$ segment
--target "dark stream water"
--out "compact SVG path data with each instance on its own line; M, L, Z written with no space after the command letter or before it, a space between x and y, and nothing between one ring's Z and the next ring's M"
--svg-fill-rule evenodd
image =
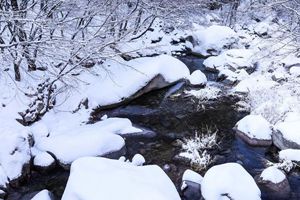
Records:
M202 175L205 175L205 170L199 170L192 167L190 163L176 157L181 150L180 146L177 145L176 140L190 137L194 137L196 131L201 132L204 126L210 126L218 129L218 133L219 147L211 152L214 157L212 165L230 162L240 162L250 174L254 177L260 174L265 167L264 163L265 159L272 161L276 161L273 155L276 148L251 147L236 137L232 128L236 123L239 120L247 114L238 112L234 109L235 98L231 97L225 97L203 103L198 101L191 97L184 97L183 95L175 97L169 96L174 90L180 88L180 84L174 87L151 92L125 105L112 110L100 111L94 112L93 121L99 120L104 113L111 117L127 117L135 124L149 129L155 132L156 136L151 138L139 137L127 137L126 142L127 152L126 157L131 159L134 154L139 153L145 157L147 164L157 164L163 168L179 190L180 187L182 174L187 169L194 169ZM44 189L49 189L58 200L63 192L69 173L61 169L54 169L52 172L42 174L34 171L30 179L17 188L11 188L8 192L8 199L29 199L33 196L35 192ZM298 173L294 172L289 177L292 193L288 199L300 199L300 177ZM193 70L198 69L203 69L202 62L204 60L191 57L186 57L181 59ZM262 193L262 199L283 199L278 198L268 191L261 187ZM216 75L208 72L207 75L211 81L216 79ZM180 94L182 89L180 89L176 92Z

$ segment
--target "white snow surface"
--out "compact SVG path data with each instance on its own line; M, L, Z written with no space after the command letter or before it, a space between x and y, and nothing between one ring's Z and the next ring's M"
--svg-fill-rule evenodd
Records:
M238 37L235 31L228 27L224 26L217 25L213 25L207 28L196 26L197 30L193 33L193 38L195 39L197 44L194 46L193 51L205 56L212 55L216 55L220 53L223 49L224 46L228 46L228 47L237 42L238 38ZM211 50L215 50L211 52L208 51Z
M32 198L31 200L51 200L50 193L48 190L45 189L41 191Z
M195 70L188 78L188 79L192 85L205 85L207 83L207 79L204 73L199 70Z
M141 166L146 162L144 157L140 154L135 154L133 158L132 159L131 163L136 166Z
M139 199L148 200L181 200L174 185L169 178L163 171L162 169L155 165L141 166L135 166L131 164L117 160L112 160L104 158L90 157L86 157L77 160L72 163L70 176L68 180L66 188L63 195L62 200L96 200L100 199L119 200L141 200Z
M284 173L279 169L275 166L270 166L272 167L269 167L263 170L263 171L260 176L264 181L269 181L276 184L279 183L280 183L286 179L286 177Z
M203 179L203 177L199 174L196 172L189 169L187 169L184 173L182 177L182 181L190 181L196 183L201 184L201 183Z
M271 139L272 134L271 125L267 120L260 115L247 115L247 116L240 120L236 125L237 130L238 130L245 134L250 138L252 138L264 140L271 140L272 138Z
M282 160L286 160L300 162L300 150L298 149L284 149L286 150L281 150L279 153L279 158Z
M261 193L253 178L251 176L242 166L236 163L228 163L214 166L207 171L202 181L201 186L202 196L207 200L227 199L244 200L257 200L261 199ZM228 194L228 198L222 194Z

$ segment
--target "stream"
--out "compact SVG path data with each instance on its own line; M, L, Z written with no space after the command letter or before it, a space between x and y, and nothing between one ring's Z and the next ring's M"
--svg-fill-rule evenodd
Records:
M196 132L203 132L203 127L213 127L218 130L217 136L219 143L218 147L211 152L214 158L213 161L208 168L214 165L229 162L238 162L254 177L260 174L265 167L265 160L276 161L275 155L277 150L275 147L251 147L235 136L233 128L237 121L244 117L248 113L238 112L234 106L238 99L230 96L224 96L217 99L204 102L198 102L196 98L173 94L182 94L183 90L190 89L182 83L178 83L177 85L167 88L151 92L142 96L126 105L110 110L100 111L96 111L92 118L93 123L99 120L105 113L110 117L124 117L128 118L136 125L151 130L157 134L153 137L131 136L126 137L126 144L127 152L126 157L131 159L136 153L142 154L146 160L146 164L154 164L158 165L164 169L174 183L181 195L182 199L189 200L200 199L197 195L191 196L180 192L181 180L183 172L187 169L192 169L204 176L206 170L195 169L187 160L178 159L178 155L182 150L177 141L186 138L194 137ZM33 171L30 179L25 182L16 188L9 188L7 200L26 200L32 198L36 192L46 188L53 193L58 200L61 197L70 172L57 168L47 173L41 173ZM289 199L300 199L300 179L299 172L296 171L288 176L292 191ZM198 69L204 71L202 63L203 59L187 56L180 59L187 64L192 71ZM280 199L264 188L260 188L262 192L262 199L268 200L275 199ZM218 80L216 74L205 72L209 80L212 81Z

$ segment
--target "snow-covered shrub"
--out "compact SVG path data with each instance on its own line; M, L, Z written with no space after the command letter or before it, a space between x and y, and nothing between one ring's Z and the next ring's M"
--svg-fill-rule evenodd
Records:
M212 157L208 151L212 149L218 145L217 140L217 130L212 127L206 127L206 132L203 131L199 134L196 132L194 137L185 139L182 145L182 149L183 151L178 156L183 157L189 159L192 165L197 168L201 169L205 169L211 162L212 161Z

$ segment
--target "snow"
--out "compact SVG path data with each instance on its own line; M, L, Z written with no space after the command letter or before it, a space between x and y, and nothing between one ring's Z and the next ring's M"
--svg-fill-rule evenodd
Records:
M260 115L248 115L242 119L238 122L237 122L236 126L235 126L237 130L245 134L250 138L254 138L264 140L271 140L272 132L270 123L264 118Z
M0 187L6 187L7 182L8 184L8 179L6 174L2 166L0 164Z
M279 158L282 160L288 160L293 161L300 162L300 150L298 149L284 149L286 150L281 150L279 153Z
M51 200L52 198L50 196L50 192L47 190L45 189L41 191L32 198L31 200Z
M207 83L207 79L204 73L199 70L197 70L193 72L188 78L188 79L192 85L205 85Z
M131 163L136 166L142 166L145 162L145 158L140 154L135 154L133 158L132 159Z
M196 183L201 184L201 183L203 179L203 177L199 174L191 170L187 169L184 173L182 177L182 179L183 183L184 181L188 181Z
M141 166L135 166L129 163L116 160L112 160L103 158L90 157L86 157L77 160L72 163L70 176L68 180L66 188L63 195L62 200L95 200L100 199L121 200L141 200L139 199L148 200L181 200L174 185L162 169L155 165Z
M105 62L103 65L98 65L93 68L93 73L84 73L78 77L84 84L80 84L77 89L77 92L67 99L63 96L59 98L57 104L60 105L62 101L68 103L61 108L74 110L77 106L81 99L88 99L89 107L105 106L122 102L136 93L150 82L154 78L158 75L161 75L167 83L172 83L190 76L189 70L184 63L171 56L165 55L159 55L161 56L139 58L128 61L120 60L113 60Z
M281 170L274 166L270 166L272 167L269 167L264 170L263 171L260 176L264 181L269 181L276 184L279 183L280 183L286 179L286 176L285 175Z
M53 164L54 162L55 164L55 160L49 153L45 152L40 152L42 153L38 153L34 158L33 162L34 166L43 167L47 167Z
M187 96L191 95L196 97L197 98L202 101L207 100L211 100L216 99L220 96L221 92L221 90L216 86L211 84L207 84L205 88L202 88L197 90L193 89L188 91L184 91L184 92Z
M290 141L292 141L298 144L300 144L300 133L299 131L300 121L299 119L297 120L289 120L281 122L279 122L275 125L275 129L279 131L280 131L284 138Z
M218 165L214 166L207 171L202 181L201 186L202 196L207 200L225 199L248 200L260 200L261 193L254 180L248 172L240 165L236 163L225 163L227 164ZM227 194L228 198L225 197L224 194Z
M238 39L236 32L230 28L225 26L213 25L211 27L205 28L198 26L196 31L193 34L194 39L196 40L196 44L193 49L193 52L195 52L199 53L204 56L215 55L219 54L222 51L223 47L229 47L236 43Z

